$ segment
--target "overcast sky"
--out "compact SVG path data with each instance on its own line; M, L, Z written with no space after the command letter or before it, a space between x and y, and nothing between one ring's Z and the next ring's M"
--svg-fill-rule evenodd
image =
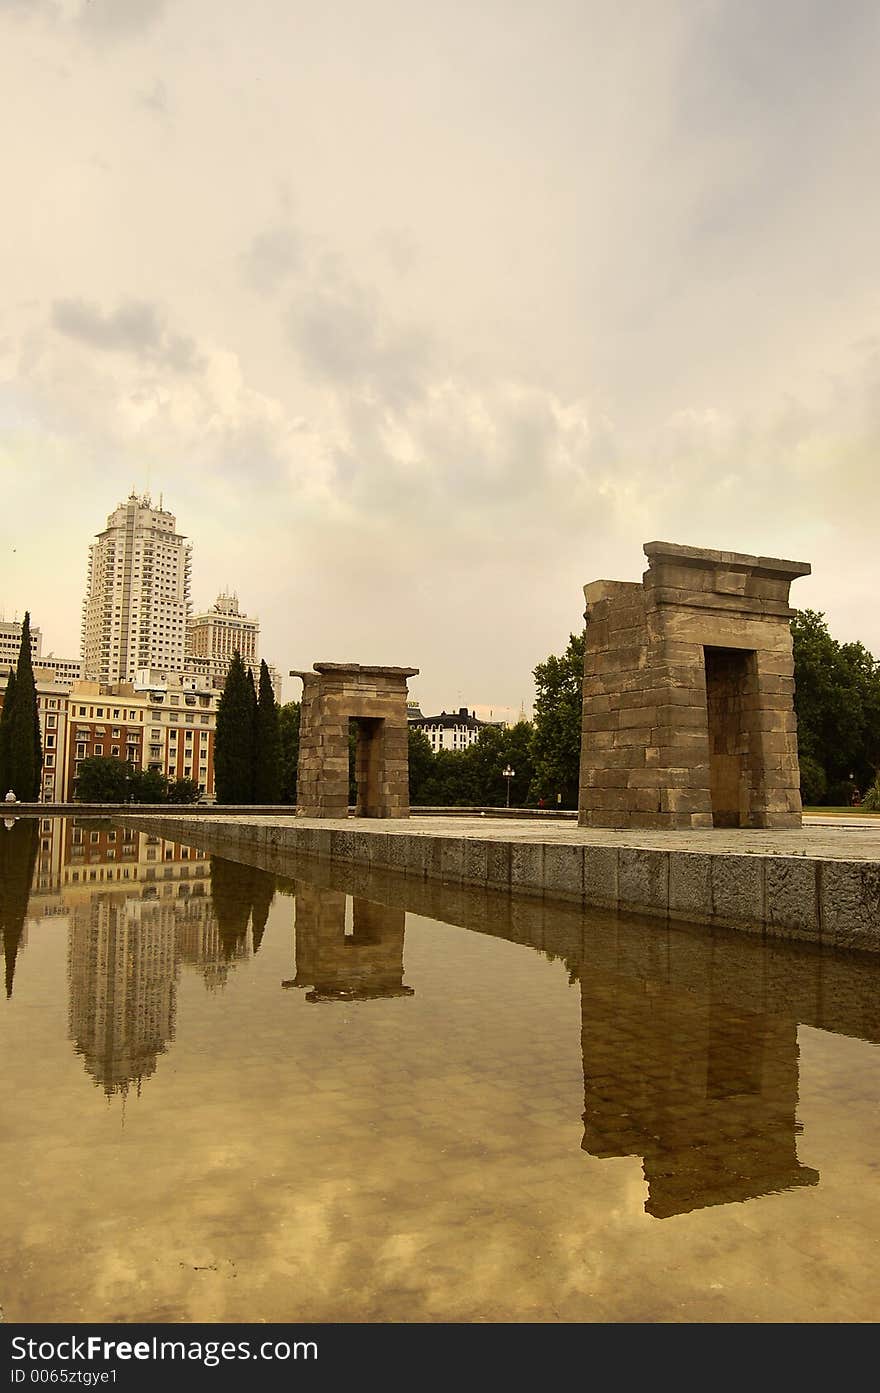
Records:
M228 584L261 620L263 654L283 670L341 659L421 667L410 687L425 709L531 707L534 665L581 627L585 581L640 577L644 541L657 539L810 560L814 575L793 585L793 603L825 610L834 635L880 649L877 567L880 484L880 101L880 5L874 0L480 0L247 0L0 0L3 183L0 204L0 608L7 618L29 609L56 655L77 654L88 543L132 486L163 497L193 545L193 602L201 610Z

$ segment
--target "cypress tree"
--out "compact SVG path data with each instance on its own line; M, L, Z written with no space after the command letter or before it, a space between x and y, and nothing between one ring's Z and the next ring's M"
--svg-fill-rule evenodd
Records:
M8 676L2 712L0 716L0 801L4 797L9 785L9 722L14 706L15 670L11 668Z
M29 614L26 611L22 627L21 643L16 671L16 678L7 727L8 731L7 769L8 783L21 801L34 801L39 798L42 758L37 699L31 656L30 623Z
M254 801L258 804L278 804L281 797L281 748L278 705L275 698L267 664L263 659L260 666L259 687L256 716Z
M240 655L236 650L232 660L218 707L215 741L215 786L217 802L245 804L252 802L254 774L255 694L251 677L244 667Z

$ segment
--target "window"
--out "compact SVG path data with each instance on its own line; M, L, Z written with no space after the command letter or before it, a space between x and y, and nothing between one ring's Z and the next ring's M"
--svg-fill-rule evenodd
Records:
M53 753L48 753L45 757L45 766L48 768L54 767L55 757Z
M49 714L46 719L46 723L48 728L55 728L57 724L57 715L53 714Z
M113 745L111 748L111 755L118 757L120 754L120 747L117 745Z
M94 746L94 751L95 755L99 756L103 755L103 745L99 743Z

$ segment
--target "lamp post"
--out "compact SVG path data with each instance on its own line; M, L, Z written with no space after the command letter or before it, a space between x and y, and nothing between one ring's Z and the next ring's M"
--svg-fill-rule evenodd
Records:
M515 774L514 770L509 763L508 763L502 772L503 776L507 781L507 794L506 805L509 809L510 803L510 793L511 781Z

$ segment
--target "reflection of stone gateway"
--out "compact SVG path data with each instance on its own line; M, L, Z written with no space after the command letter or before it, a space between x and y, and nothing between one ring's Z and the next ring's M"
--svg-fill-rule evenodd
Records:
M296 978L281 984L287 987L310 988L305 995L309 1002L346 999L363 1000L413 996L414 990L403 983L405 910L298 881L295 894L295 928Z
M419 669L316 662L313 672L291 671L303 680L298 771L298 812L300 816L345 818L348 810L349 764L348 741L349 719L357 723L357 816L396 818L409 817L408 762L407 678L417 674Z
M651 542L644 545L649 567L641 583L597 581L584 587L587 604L579 821L582 826L614 828L800 827L801 811L797 749L789 591L791 581L811 571L807 563Z

